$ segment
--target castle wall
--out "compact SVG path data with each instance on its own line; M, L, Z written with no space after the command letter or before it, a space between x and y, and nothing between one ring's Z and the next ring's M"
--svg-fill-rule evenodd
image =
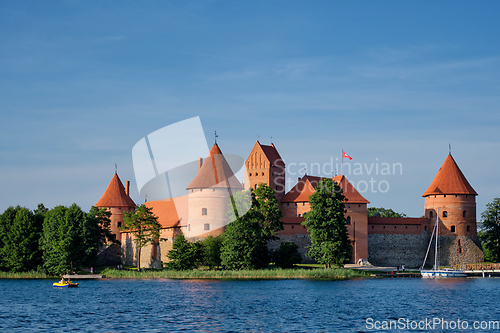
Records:
M465 236L439 236L439 249L438 253L439 259L439 264L442 266L455 266L459 267L466 264L479 263L484 261L484 256L479 241L475 241L469 237Z
M372 265L379 266L387 266L392 267L404 265L409 268L416 268L421 266L425 257L430 238L430 234L427 230L420 234L368 234L368 241L369 248L368 253L368 260ZM429 254L429 258L432 259L433 255Z
M275 241L269 242L268 247L269 250L277 250L282 242L288 241L289 242L293 242L299 247L298 250L302 257L302 263L317 263L308 257L307 258L308 249L305 247L310 246L311 243L309 234L280 234L279 239Z
M179 228L160 229L160 240L159 245L154 245L148 244L141 249L141 267L148 268L161 268L163 263L168 262L168 253L172 248L174 239L180 232ZM137 265L138 255L138 251L135 243L133 234L126 232L122 232L122 245L121 249L123 265Z

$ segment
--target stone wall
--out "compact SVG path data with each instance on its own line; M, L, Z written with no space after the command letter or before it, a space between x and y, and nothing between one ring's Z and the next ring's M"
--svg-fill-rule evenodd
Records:
M368 234L368 260L372 265L379 266L399 266L404 265L409 268L417 268L421 266L425 257L430 238L430 234L427 230L418 235L410 234ZM429 253L428 261L433 258L433 254Z
M286 241L293 242L298 245L299 249L298 250L302 257L302 263L315 263L315 261L307 257L308 248L307 250L306 246L310 246L310 238L309 234L297 234L293 235L279 235L279 239L271 242L267 245L269 250L274 250L278 249L281 243Z
M455 266L459 267L466 264L479 263L484 261L484 255L478 240L470 237L460 236L451 237L449 236L439 236L439 240L438 244L439 248L439 265L444 266Z

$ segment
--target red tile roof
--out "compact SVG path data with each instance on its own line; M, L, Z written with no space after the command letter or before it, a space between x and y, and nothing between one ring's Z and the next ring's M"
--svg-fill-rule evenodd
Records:
M218 145L214 144L210 152L202 166L193 180L188 186L187 189L220 187L230 187L234 189L243 189L242 184L238 181L221 151Z
M293 188L283 197L282 202L308 202L310 196L315 192L315 188L320 180L327 179L323 177L310 176L306 175L301 178ZM347 179L344 175L340 176L336 176L332 179L339 184L343 191L343 195L347 198L348 203L369 203L354 187Z
M108 207L134 207L136 206L133 200L125 193L125 189L120 179L117 174L115 174L109 184L104 193L100 199L94 206L101 208Z
M153 213L158 217L158 221L163 228L167 228L180 227L182 223L187 224L187 217L188 197L186 194L185 196L177 197L169 199L152 201L146 202L145 205L150 208L152 208Z
M286 167L285 166L285 164L277 150L273 143L272 142L270 146L260 144L259 140L257 142L261 148L264 154L272 166Z
M462 194L477 195L476 191L471 186L450 154L445 160L434 179L428 188L422 196L425 197L431 195L458 194Z

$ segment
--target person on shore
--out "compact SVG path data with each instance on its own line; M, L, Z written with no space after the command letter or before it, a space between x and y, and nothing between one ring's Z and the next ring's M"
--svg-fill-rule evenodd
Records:
M405 272L405 265L402 265L402 272Z

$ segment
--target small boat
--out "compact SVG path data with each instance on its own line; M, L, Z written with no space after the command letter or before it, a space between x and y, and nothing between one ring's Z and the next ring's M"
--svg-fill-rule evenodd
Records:
M467 277L467 274L462 270L450 269L448 268L440 269L438 263L438 242L439 220L439 210L438 208L436 219L436 221L431 237L427 251L423 264L421 268L421 276L424 278L460 278ZM427 259L427 258L434 234L435 234L435 256L434 265L433 269L429 270L424 270L423 268Z
M53 283L53 287L64 288L78 287L79 283L74 283L71 281L61 281Z

